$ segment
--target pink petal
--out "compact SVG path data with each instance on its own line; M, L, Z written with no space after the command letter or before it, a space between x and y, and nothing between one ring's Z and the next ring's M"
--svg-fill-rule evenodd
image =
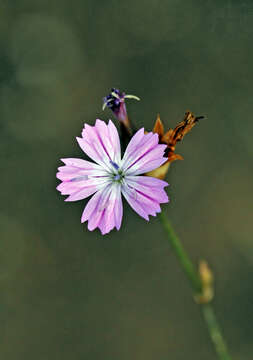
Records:
M116 128L110 120L108 125L104 122L98 119L97 120L95 126L91 126L86 124L82 132L82 138L77 138L78 143L84 152L92 159L99 164L107 169L111 170L111 161L116 162L116 163L120 161L120 145L118 133Z
M159 203L163 203L168 202L168 198L166 193L163 189L163 187L169 185L165 182L154 178L142 176L134 176L125 178L125 183L122 188L122 192L124 196L132 208L141 216L147 220L149 219L148 216L151 215L156 216L156 212L157 213L161 211Z
M88 220L96 209L100 200L101 200L101 194L104 193L104 195L106 191L110 190L110 185L107 185L104 189L97 191L94 195L88 202L85 207L81 218L81 222L83 223Z
M109 120L108 127L109 135L112 146L113 144L114 152L114 160L116 163L121 161L121 148L120 141L117 129L114 124L111 120Z
M115 126L111 120L110 119L108 125L103 121L102 121L98 119L97 118L95 126L98 134L101 139L103 139L103 144L106 151L109 156L110 160L114 162L119 163L121 159L121 155L120 142L117 130Z
M110 160L107 155L103 156L103 152L101 153L97 145L98 144L93 142L93 144L89 143L86 139L77 137L78 138L76 138L79 144L79 145L84 152L86 154L94 161L98 164L102 166L107 169L109 169Z
M108 175L106 171L100 166L94 163L85 160L72 158L67 158L69 159L61 159L66 165L62 166L58 168L59 172L56 175L57 178L63 181L72 181L81 177L85 177L89 178L95 176L106 176Z
M162 145L158 144L158 135L152 133L144 134L143 129L140 129L133 137L130 142L126 150L122 161L123 169L128 172L132 174L136 174L143 173L150 170L145 169L153 169L159 166L166 161L166 158L163 158L164 151L167 145Z
M164 153L165 148L166 149L167 145L158 144L152 148L147 152L143 155L139 157L137 161L130 165L127 170L127 174L135 175L142 174L155 169L159 167L167 161L167 158L163 157Z
M76 181L64 181L60 184L57 186L57 190L61 192L62 195L70 195L81 191L85 189L89 192L88 188L89 189L95 189L95 191L101 188L101 185L107 183L109 179L106 177L101 177L99 178L94 178L88 179L78 178L82 180ZM76 201L74 200L66 199L68 201ZM79 200L82 198L78 199Z
M149 176L129 176L126 178L132 181L135 181L144 185L149 186L147 187L158 188L156 187L163 188L169 186L169 185L166 181L156 178Z
M117 188L116 200L115 201L114 213L115 225L118 231L120 229L123 215L123 207L121 195L121 188L119 185Z
M144 137L144 128L140 128L131 139L125 151L124 158L125 162L129 156L133 153L138 145L143 141Z
M150 146L150 142L149 141L152 137L153 133L144 134L144 128L141 128L131 139L125 151L122 161L125 169L129 166L128 165L133 163L139 155L138 150L146 145Z
M120 192L120 184L111 184L99 191L90 199L85 208L81 219L81 223L88 220L88 229L91 231L98 227L103 235L111 231L115 226L118 228L120 227L122 216L122 212L121 210L122 204ZM120 211L115 218L115 212L118 208Z
M100 168L97 164L93 163L92 162L81 159L75 158L62 158L61 160L64 164L69 166L78 168L83 169L96 169Z
M115 184L108 199L108 200L99 224L98 226L101 231L103 235L110 232L115 226L119 229L121 223L122 217L122 212L118 214L116 214L116 212L118 208L120 202L122 206L121 193L120 188L121 188L120 184ZM115 214L117 218L115 220ZM118 189L119 191L116 190ZM116 205L117 202L117 207Z
M68 201L74 201L83 199L97 191L104 183L108 181L108 173L100 166L96 164L80 159L69 158L61 160L67 165L62 166L58 168L59 171L56 176L63 182L57 186L57 190L61 192L62 195L72 195L65 200Z
M147 220L149 220L148 214L147 213L141 205L136 199L136 197L135 193L126 186L123 186L122 189L122 193L125 198L131 207L142 217Z
M169 200L167 194L164 189L164 187L168 186L168 183L162 180L155 178L147 176L128 176L126 179L127 184L132 188L133 188L144 195L154 200L159 203L167 203Z
M72 183L63 183L63 190L64 194L71 194L64 200L67 201L76 201L84 199L101 189L103 189L111 181L106 178L99 178L101 179L96 179L88 181L86 182L89 184L84 184L84 186L80 188L76 188L76 191L72 192L74 188L71 188L71 185L68 189L67 185Z
M64 167L59 168L60 170L56 175L56 177L62 181L77 181L90 179L94 177L103 177L108 176L108 173L103 169L102 168L97 170L84 170L72 169L66 166ZM64 170L60 168L65 168Z

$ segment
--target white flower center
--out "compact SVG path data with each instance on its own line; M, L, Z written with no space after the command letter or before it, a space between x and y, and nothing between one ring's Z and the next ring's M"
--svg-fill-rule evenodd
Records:
M125 175L122 169L119 168L118 164L114 163L116 162L111 161L111 163L116 171L112 173L112 178L114 182L118 182L121 183L124 178Z

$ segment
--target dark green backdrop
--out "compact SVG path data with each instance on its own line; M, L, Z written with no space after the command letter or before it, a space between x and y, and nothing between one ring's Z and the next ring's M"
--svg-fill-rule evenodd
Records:
M216 279L216 296L214 304L234 359L252 360L253 238L251 233L253 194L252 139L253 53L252 48L253 24L253 5L252 1L149 0L145 1L45 0L0 0L0 146L1 168L0 253L0 357L4 360L103 360L194 360L213 360L215 355L199 310L192 300L191 291L169 247L156 218L147 223L125 205L122 229L104 237L97 231L90 233L80 220L84 202L65 203L55 189L57 182L55 176L60 157L82 156L74 137L79 136L84 122L93 123L97 117L106 120L111 116L108 110L101 112L102 98L114 86L141 97L141 102L129 101L129 114L138 127L151 129L158 111L167 127L175 126L187 109L209 117L193 129L176 150L186 159L172 165L168 178L171 203L164 208L194 261L204 257L212 265Z

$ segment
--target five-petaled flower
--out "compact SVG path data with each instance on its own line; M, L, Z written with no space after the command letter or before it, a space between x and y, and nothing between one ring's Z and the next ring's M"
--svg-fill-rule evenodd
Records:
M159 144L159 135L152 132L145 134L142 127L131 139L121 160L120 142L117 130L111 119L108 124L98 119L93 127L85 124L81 138L77 138L80 148L96 163L80 159L72 158L62 159L65 165L58 168L57 178L63 182L56 188L64 195L69 195L65 201L74 201L81 200L93 195L86 205L81 218L81 222L88 221L88 229L92 231L98 227L104 235L115 227L119 230L122 220L123 210L121 192L129 204L139 215L149 221L149 215L155 216L160 210L160 203L165 203L169 201L168 197L163 188L168 185L165 181L155 178L141 175L159 167L168 160L163 156L167 145Z

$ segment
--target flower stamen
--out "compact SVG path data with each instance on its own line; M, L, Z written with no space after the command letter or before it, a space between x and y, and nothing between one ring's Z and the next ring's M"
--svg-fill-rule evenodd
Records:
M111 160L110 162L117 171L119 168L118 164L117 164Z

